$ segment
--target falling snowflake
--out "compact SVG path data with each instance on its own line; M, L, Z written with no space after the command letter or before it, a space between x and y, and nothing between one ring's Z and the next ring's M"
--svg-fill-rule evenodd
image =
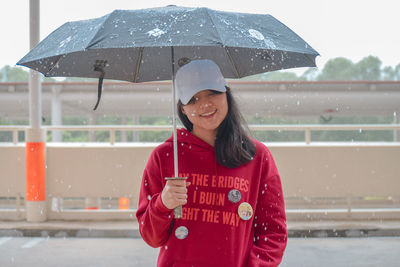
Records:
M151 36L155 37L159 37L163 34L164 34L166 33L158 28L156 28L152 30L147 32L148 35L149 33L149 37Z
M64 46L69 42L71 41L71 36L70 36L64 40L60 42L59 48L63 47Z

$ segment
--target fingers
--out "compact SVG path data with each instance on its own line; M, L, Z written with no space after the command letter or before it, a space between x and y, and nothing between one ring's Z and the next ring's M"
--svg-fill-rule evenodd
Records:
M172 193L178 197L179 196L186 195L187 197L187 191L188 193L187 186L185 185L179 184L177 185L172 183L168 183L167 182L166 187L168 187L168 191Z
M178 194L187 194L188 190L187 191L187 187L177 186L169 186L171 191Z
M175 180L177 181L170 180L168 182L167 180L166 186L170 187L173 192L180 193L187 193L187 188L190 184L190 182Z
M190 184L190 182L186 182L185 180L167 180L167 182L163 190L161 195L162 201L165 206L170 209L172 209L179 206L184 205L187 203L188 196L187 193L188 192L187 188Z
M187 194L183 194L177 193L174 195L176 199L181 201L182 200L187 200L188 196Z
M177 195L175 199L176 206L174 208L178 206L181 206L187 204L187 195L183 195L179 196Z
M179 206L184 205L187 203L187 194L182 194L172 193L168 191L169 190L165 188L165 190L163 190L161 197L161 199L165 207L166 207L169 209L173 209Z
M186 187L190 185L190 182L188 182L184 180L167 180L167 184L166 182L167 185L172 185Z

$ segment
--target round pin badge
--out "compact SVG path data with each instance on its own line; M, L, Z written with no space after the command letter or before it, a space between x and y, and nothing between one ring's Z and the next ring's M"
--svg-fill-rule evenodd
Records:
M244 202L240 204L238 208L238 213L241 219L244 220L248 220L252 217L253 213L253 209L251 205L249 203L245 202Z
M236 203L240 201L241 197L241 195L240 191L236 189L232 189L228 194L228 198L232 203Z
M181 239L181 240L186 238L187 237L189 232L187 228L188 227L183 226L179 226L181 227L176 228L175 233L176 238Z

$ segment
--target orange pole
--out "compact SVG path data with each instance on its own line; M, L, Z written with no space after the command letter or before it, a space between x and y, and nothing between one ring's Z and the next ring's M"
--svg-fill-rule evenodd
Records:
M88 210L97 210L99 209L98 204L98 200L97 198L89 197L87 199L86 197L85 204L85 209Z
M129 198L119 198L119 209L122 210L127 210L129 209L129 205L130 201Z
M100 208L96 207L87 207L84 209L89 210L97 210Z
M26 142L26 201L45 201L45 142Z

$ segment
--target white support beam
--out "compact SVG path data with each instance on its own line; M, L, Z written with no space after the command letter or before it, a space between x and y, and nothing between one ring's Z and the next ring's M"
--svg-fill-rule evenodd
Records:
M60 86L54 85L53 87L52 85L51 115L51 119L52 125L62 126L62 105L61 92L61 88ZM62 142L62 132L53 129L52 134L52 141L55 142Z
M41 100L42 102L41 87L41 83L39 73L30 69L29 88L29 116L30 126L26 131L26 217L27 221L32 222L39 222L46 221L47 217L47 213L45 193L45 154L46 130L41 127L42 109ZM30 36L30 49L32 49L39 43L40 37L40 0L30 0L29 8L30 20L29 18Z

